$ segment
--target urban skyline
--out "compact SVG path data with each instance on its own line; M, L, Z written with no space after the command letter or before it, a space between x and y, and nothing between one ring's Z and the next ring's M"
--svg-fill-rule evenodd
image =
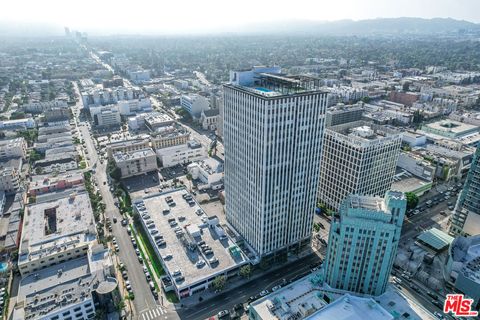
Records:
M141 0L137 3L85 2L73 9L69 4L10 2L3 7L13 19L0 15L0 273L0 318L14 320L130 319L135 320L203 319L216 320L368 319L453 320L463 315L475 316L480 309L480 217L479 213L480 103L480 25L459 19L476 20L477 4L467 0L454 4L444 0L387 4L380 0L282 4L245 2L235 9L219 2L155 4ZM41 27L44 20L63 26ZM30 20L30 30L22 21Z

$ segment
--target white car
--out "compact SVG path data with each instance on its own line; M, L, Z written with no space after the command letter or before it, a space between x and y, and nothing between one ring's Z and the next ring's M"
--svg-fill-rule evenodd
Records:
M269 291L268 290L264 290L260 292L260 296L262 297L267 295L268 293L269 295Z
M271 290L273 291L271 292L274 292L282 287L280 285L276 285L278 286L274 286Z

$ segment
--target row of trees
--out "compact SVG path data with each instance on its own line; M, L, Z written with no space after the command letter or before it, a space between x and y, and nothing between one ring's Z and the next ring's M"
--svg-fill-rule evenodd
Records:
M222 275L221 276L217 276L212 282L212 286L214 290L219 291L223 290L226 285L227 280L226 276ZM246 265L242 267L241 267L239 271L239 275L246 279L250 278L252 271L252 269L250 265Z

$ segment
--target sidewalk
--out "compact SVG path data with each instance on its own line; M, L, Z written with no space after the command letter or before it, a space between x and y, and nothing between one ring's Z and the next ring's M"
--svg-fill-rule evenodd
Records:
M139 232L134 226L133 219L128 218L130 226L134 232L138 247L140 251L143 255L144 263L147 267L154 283L155 283L157 291L159 297L158 301L160 302L161 306L166 307L174 303L169 302L164 293L161 283L161 279L157 274L153 266L149 256L142 240L137 234Z
M285 267L285 265L289 264L309 255L309 254L317 252L317 250L312 249L306 251L300 255L288 260L286 263L280 265L276 265L270 268L265 271L259 270L254 271L248 279L244 278L240 276L235 280L231 282L227 282L226 287L221 291L217 293L214 292L210 289L208 289L192 296L185 298L183 298L179 304L181 304L185 307L191 307L197 305L199 301L199 298L202 298L202 302L204 302L214 298L220 294L230 291L240 286L253 281L256 279L263 277L266 273L270 273ZM278 278L278 282L282 281Z

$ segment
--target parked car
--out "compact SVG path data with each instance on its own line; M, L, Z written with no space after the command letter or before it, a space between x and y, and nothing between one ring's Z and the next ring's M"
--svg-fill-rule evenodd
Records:
M227 310L223 310L221 311L217 314L218 318L222 318L227 316L229 315L229 311Z
M262 291L258 294L262 297L267 295L268 293L269 295L269 291L268 290L264 290Z

